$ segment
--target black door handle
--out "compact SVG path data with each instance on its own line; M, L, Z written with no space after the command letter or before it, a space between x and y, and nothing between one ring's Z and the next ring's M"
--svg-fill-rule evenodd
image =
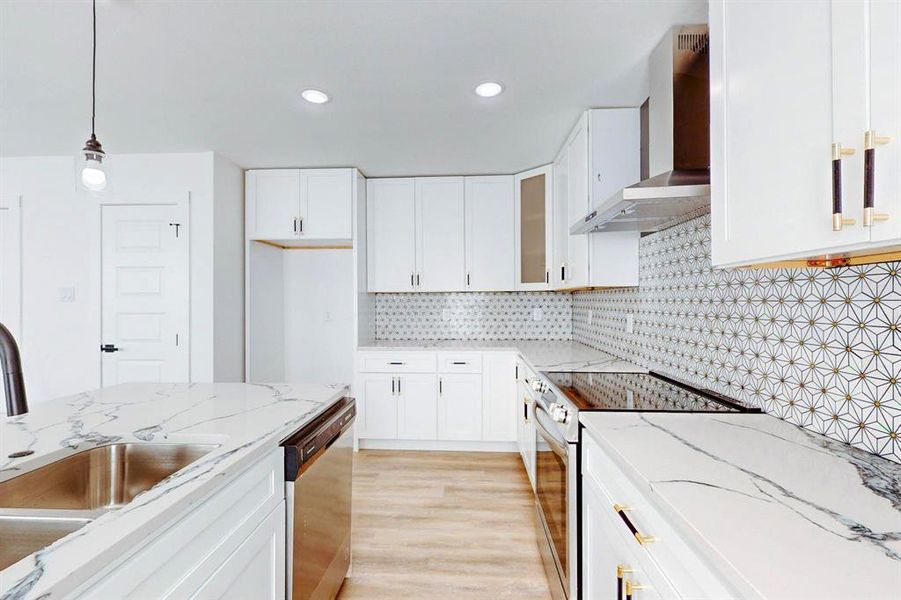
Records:
M110 353L114 352L118 352L120 349L116 346L112 344L105 344L100 347L102 352L106 352Z

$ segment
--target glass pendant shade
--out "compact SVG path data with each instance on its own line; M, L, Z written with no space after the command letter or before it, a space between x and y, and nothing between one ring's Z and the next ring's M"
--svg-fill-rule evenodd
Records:
M106 172L104 163L106 156L100 143L92 133L91 138L87 141L82 151L81 178L81 182L85 189L92 191L101 191L105 189L107 184Z

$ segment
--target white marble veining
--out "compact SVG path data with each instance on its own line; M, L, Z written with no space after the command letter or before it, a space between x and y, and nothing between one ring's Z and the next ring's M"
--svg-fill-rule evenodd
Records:
M0 420L0 481L75 452L110 442L188 442L220 444L218 448L143 494L123 508L104 515L83 528L0 572L0 599L58 598L75 589L121 554L149 538L191 506L197 504L269 452L290 433L303 425L346 393L346 386L306 384L292 385L224 384L127 384L81 394L35 405L29 414ZM10 453L28 449L35 454L21 459L8 459Z
M743 414L581 413L580 421L636 485L651 497L699 551L767 598L897 598L901 587L901 465L804 430L765 414Z
M456 351L503 351L518 352L536 371L542 371L627 372L647 372L647 369L619 359L607 353L577 342L564 341L514 340L375 340L367 344L359 346L359 350L408 351Z

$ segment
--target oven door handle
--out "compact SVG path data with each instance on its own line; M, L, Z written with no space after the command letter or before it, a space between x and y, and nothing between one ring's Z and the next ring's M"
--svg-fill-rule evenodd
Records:
M545 414L547 418L552 420L550 415L540 402L533 402L534 408L536 414L535 423L538 432L547 443L554 453L561 457L567 463L567 453L566 442L561 440L542 424L542 419L538 414L539 411Z

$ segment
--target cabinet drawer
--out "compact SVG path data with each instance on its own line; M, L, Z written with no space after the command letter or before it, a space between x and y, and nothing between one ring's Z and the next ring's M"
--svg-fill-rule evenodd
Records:
M436 373L436 353L424 352L397 352L395 353L363 353L360 360L360 371L364 372L387 373Z
M673 523L667 519L652 498L653 492L640 490L606 453L605 449L594 440L583 430L582 471L584 485L592 485L602 492L609 504L607 508L618 521L625 535L632 538L635 550L641 556L649 556L672 583L682 597L691 598L730 598L736 596L720 577L696 552Z
M438 356L438 371L442 373L482 373L482 354L478 352L456 352L454 353L440 353Z

